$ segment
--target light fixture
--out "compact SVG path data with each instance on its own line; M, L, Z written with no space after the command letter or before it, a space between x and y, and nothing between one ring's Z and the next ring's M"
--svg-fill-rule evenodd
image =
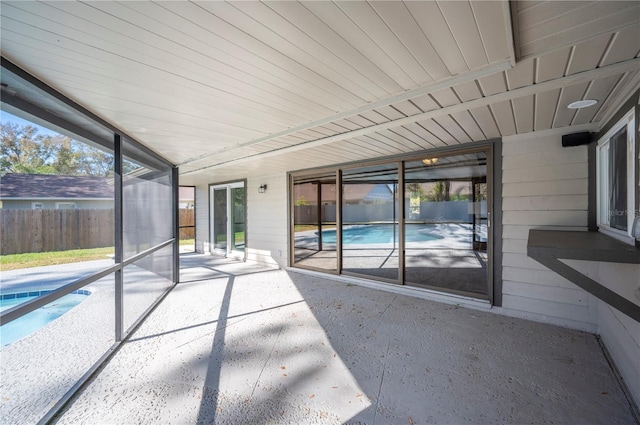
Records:
M438 158L427 158L422 160L422 162L426 165L433 165L437 163L438 162Z
M265 193L267 188L267 185L265 184L261 184L263 185L260 185L258 189L258 193Z
M568 105L567 106L568 109L579 109L589 107L597 104L598 100L591 99L587 99L585 100L581 100L573 102Z

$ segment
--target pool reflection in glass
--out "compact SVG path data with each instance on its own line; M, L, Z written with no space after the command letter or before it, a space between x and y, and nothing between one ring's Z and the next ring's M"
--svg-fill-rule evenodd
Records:
M294 213L294 260L296 264L311 268L333 271L337 270L337 256L335 236L336 222L336 176L334 172L329 174L313 176L293 180L293 202L292 209ZM324 239L325 232L335 232L332 242Z
M399 233L397 192L398 188L398 163L385 164L344 170L342 183L343 193L342 205L343 271L390 280L397 280L399 263L398 254ZM354 227L362 229L359 235L352 235ZM387 234L387 238L381 239L380 234Z

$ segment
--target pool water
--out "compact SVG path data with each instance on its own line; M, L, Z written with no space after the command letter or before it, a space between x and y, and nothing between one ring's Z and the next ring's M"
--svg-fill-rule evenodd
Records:
M343 228L342 235L343 244L381 244L394 242L394 225L366 225ZM407 225L406 237L405 238L406 242L422 242L443 239L443 237L433 233L436 229L422 225ZM323 243L336 243L336 230L327 230L322 232L322 237ZM395 242L398 242L398 227L396 226Z
M85 293L72 293L67 295L7 324L0 326L0 346L4 347L31 334L47 324L53 321L86 299L88 291L81 291ZM0 300L0 312L38 297L37 295L8 299L4 299ZM3 298L7 297L6 293Z

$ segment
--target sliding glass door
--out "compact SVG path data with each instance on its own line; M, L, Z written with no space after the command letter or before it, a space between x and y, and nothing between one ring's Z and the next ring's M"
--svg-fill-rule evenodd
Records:
M225 184L214 185L210 186L210 207L211 215L210 219L211 239L211 251L216 254L245 259L246 233L246 194L244 181Z
M487 243L487 152L477 152L458 155L432 157L405 162L405 189L404 194L407 213L404 225L405 243L405 283L408 285L446 290L452 292L477 295L483 298L488 296Z
M396 282L398 278L399 260L399 222L398 200L398 163L384 164L343 170L342 189L342 258L343 272L376 277L376 278Z
M413 286L491 300L491 234L489 230L491 207L491 147L487 145L479 148L415 155L400 160L336 167L317 174L296 173L291 180L292 266L369 278L396 284Z
M336 229L337 207L336 172L308 176L294 180L292 189L293 205L293 257L295 262L309 268L335 272L337 268L337 240L339 236Z

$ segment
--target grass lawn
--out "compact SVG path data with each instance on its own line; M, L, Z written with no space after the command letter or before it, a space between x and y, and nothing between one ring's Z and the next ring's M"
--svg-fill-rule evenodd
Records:
M0 270L10 270L34 267L45 266L86 261L102 259L106 259L108 255L114 255L114 247L106 247L104 248L85 249L62 251L35 253L31 253L4 255L0 255Z

